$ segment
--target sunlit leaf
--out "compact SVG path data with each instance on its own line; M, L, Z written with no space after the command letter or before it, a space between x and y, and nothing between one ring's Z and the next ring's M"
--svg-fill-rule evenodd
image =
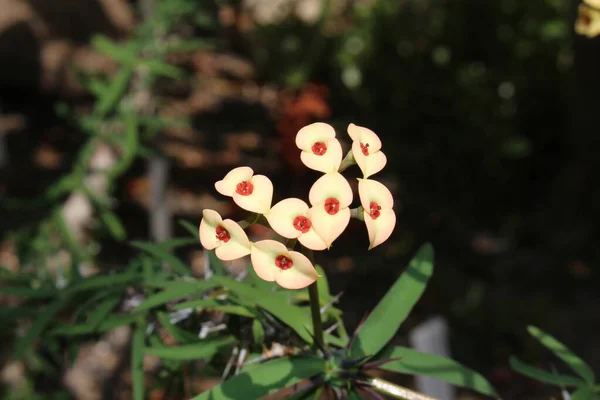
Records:
M379 366L379 368L400 373L421 376L432 377L451 384L457 386L469 388L483 394L493 396L498 396L493 387L483 376L476 372L451 359L436 355L422 352L405 347L389 347L378 353L374 360L383 360L388 359L401 358Z
M192 284L182 283L177 286L173 286L163 291L149 297L136 307L134 311L144 311L164 304L171 301L177 300L190 295L201 293L216 286L218 282L210 281L198 281Z
M162 261L166 262L172 267L174 271L181 275L190 275L190 271L188 267L180 260L161 247L159 245L135 241L131 242L132 246L136 247L147 252L151 254Z
M585 386L585 382L579 378L558 374L550 373L532 366L521 361L517 358L513 356L509 360L510 367L521 374L541 382L557 386L575 386L580 387Z
M397 280L370 314L363 325L358 331L350 349L350 358L357 358L378 353L396 333L402 323L406 318L425 290L427 283L433 272L433 248L427 244L421 247L404 272Z
M291 358L284 357L272 360L233 377L216 387L193 398L192 400L218 400L241 399L258 399L269 394L280 390L285 387L323 372L326 364L322 358L305 357Z
M593 388L589 387L583 387L571 394L571 400L600 400L600 396L599 394L594 392Z
M150 355L163 359L176 360L190 360L209 359L222 347L235 343L236 339L231 336L221 338L200 340L196 343L192 343L184 345L167 347L145 347L144 353Z
M595 379L593 370L580 358L571 351L564 345L549 334L534 326L528 326L528 332L540 342L544 346L554 353L559 358L565 362L569 367L586 381L590 385L594 383Z

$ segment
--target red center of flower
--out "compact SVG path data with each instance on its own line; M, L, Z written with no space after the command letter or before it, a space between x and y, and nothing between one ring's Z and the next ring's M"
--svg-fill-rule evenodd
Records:
M371 202L370 205L370 209L369 213L372 219L374 220L378 218L380 216L381 212L380 213L381 207L375 202Z
M253 192L254 187L252 183L248 181L243 181L239 183L238 183L236 187L236 193L237 193L243 196L248 196L252 194Z
M324 207L326 212L331 215L336 215L339 210L339 202L337 199L333 198L328 198L325 202Z
M215 235L217 239L222 241L226 243L231 239L231 237L229 233L225 228L221 226L217 226L216 229L216 235Z
M293 265L293 261L289 258L283 255L280 255L276 257L275 262L276 266L282 270L286 270L292 267Z
M360 145L362 153L366 156L370 155L369 154L369 144L363 144L361 141Z
M293 225L295 229L303 233L307 233L310 229L312 225L311 221L307 218L303 216L297 216L293 221Z
M312 146L312 152L316 155L321 156L325 154L327 150L327 146L326 143L322 142L315 142Z

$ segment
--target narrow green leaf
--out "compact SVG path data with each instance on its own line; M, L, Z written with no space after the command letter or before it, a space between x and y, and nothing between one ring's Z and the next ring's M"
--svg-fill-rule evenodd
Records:
M379 366L379 368L400 373L414 375L432 377L454 385L471 389L483 394L493 396L498 396L493 387L483 376L476 372L451 359L436 355L422 352L406 347L388 347L376 355L373 361L395 358L402 358Z
M132 246L133 246L149 253L161 260L167 262L173 269L177 273L186 276L191 274L187 266L180 260L176 257L166 251L158 245L135 241L131 242Z
M362 327L358 331L350 349L350 358L357 358L368 355L373 355L379 352L395 334L425 290L427 283L433 272L433 261L434 255L432 245L426 244L420 248L416 255L409 264L406 270L397 280L370 314Z
M133 398L135 400L143 400L145 395L144 386L144 370L143 366L145 334L147 325L144 317L140 316L137 324L136 325L132 341L131 365Z
M95 327L90 323L86 324L68 325L59 325L48 332L53 335L68 336L85 335L93 333L99 333L108 331L123 325L127 325L135 322L138 316L137 314L116 314L109 316L96 327Z
M215 299L197 299L180 303L173 307L174 310L180 310L188 308L204 308L222 312L230 314L234 314L246 317L253 318L257 316L254 313L246 307L238 305L229 304L225 304Z
M310 357L289 358L285 357L272 360L258 366L231 378L218 386L191 399L194 400L218 400L241 399L257 399L277 391L285 387L323 372L325 368L325 363L322 358Z
M53 297L57 295L57 290L53 288L38 288L11 286L0 286L0 293L7 295L19 297L27 299L41 299L46 298Z
M176 79L181 79L184 75L183 70L180 69L172 65L166 63L160 60L148 60L141 64L147 66L150 71L157 75L171 78Z
M331 294L326 274L323 268L319 265L315 265L315 268L321 277L317 281L318 292L319 292L320 303L325 304L329 303L333 298Z
M206 250L204 251L208 251L210 267L211 270L215 276L226 276L228 275L227 270L223 261L219 259L216 255L215 250Z
M162 312L157 313L157 317L159 321L169 334L178 341L182 343L187 343L199 340L198 339L197 335L193 334L182 329L176 326L170 322L170 318L168 313Z
M232 336L226 336L228 337L207 340L203 340L198 342L184 345L168 347L146 347L145 354L151 355L163 359L184 361L186 360L210 359L219 349L235 342L237 340Z
M36 339L46 328L52 321L56 313L68 303L70 299L67 297L62 297L53 301L40 312L38 317L24 336L19 339L14 346L13 357L16 360L21 359L33 344Z
M199 242L195 239L191 238L176 238L174 239L170 239L156 244L165 250L169 250L190 245L195 245Z
M260 307L264 309L280 320L294 330L302 339L311 344L313 340L308 330L313 326L308 313L296 307L281 301L281 298L275 294L259 290L248 285L229 278L219 276L215 276L211 280L234 292L236 294L255 303Z
M254 341L255 344L261 344L264 342L265 336L265 331L259 319L254 319L252 325L252 329Z
M126 239L126 231L122 223L115 213L107 208L103 208L99 214L101 219L104 224L113 238L118 241L122 241Z
M174 286L170 288L149 297L145 300L137 307L136 306L135 311L144 311L164 304L170 301L180 299L183 297L203 292L216 286L217 282L209 281L198 281L190 285L186 283L178 286Z
M67 287L65 292L71 294L86 291L95 290L101 288L107 288L135 282L140 278L139 274L128 270L127 272L119 274L98 276L94 276L82 279Z
M578 390L571 395L571 400L600 400L600 395L594 392L593 388L587 387L583 387Z
M128 66L123 66L111 80L108 85L108 87L105 91L103 96L99 98L94 108L95 117L104 117L117 106L121 98L126 91L133 73L132 67Z
M121 301L119 297L110 298L100 303L91 315L88 323L92 326L92 330L97 328Z
M181 219L177 222L185 229L189 232L192 237L198 241L199 241L199 226L200 225L196 226L188 221Z
M557 357L561 359L576 373L584 379L587 383L591 385L594 383L595 379L594 373L590 366L586 364L583 360L576 355L564 345L549 334L534 326L528 326L528 332L540 342L544 346L554 353Z
M581 387L585 385L584 381L578 378L573 377L560 374L555 374L547 372L532 366L521 361L517 358L513 356L509 360L510 367L521 374L541 382L557 386L572 386Z

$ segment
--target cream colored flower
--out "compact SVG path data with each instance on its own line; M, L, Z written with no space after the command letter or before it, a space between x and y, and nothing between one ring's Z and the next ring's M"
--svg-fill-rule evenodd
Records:
M600 4L600 0L587 0L585 4L580 4L578 8L578 16L575 23L575 33L592 38L600 35ZM597 8L592 8L593 6Z
M299 289L307 287L316 280L319 276L316 270L308 258L299 252L293 251L289 251L282 243L272 240L263 240L253 244L251 251L251 260L253 268L257 275L262 279L270 282L274 281L285 289Z
M367 128L350 123L347 129L349 136L353 139L352 153L356 162L363 173L363 177L366 178L382 170L387 163L387 159L385 155L381 150L381 140L374 132Z
M273 206L269 212L265 216L273 230L283 237L290 239L298 239L299 242L306 247L313 250L323 250L327 248L326 244L317 233L312 225L309 206L302 200L295 198L289 198L281 201Z
M599 9L600 9L600 0L583 0L583 4L584 3L594 8Z
M367 227L370 244L369 250L379 245L388 239L394 230L396 223L396 216L393 209L394 201L392 194L386 186L377 181L366 179L359 179L358 191L362 206L364 210L363 215Z
M216 190L223 195L227 196L231 196L236 204L245 210L261 214L267 213L271 206L273 194L273 186L271 181L265 175L254 175L253 170L249 167L238 167L229 172L223 179L215 183Z
M205 209L203 212L203 218L200 224L199 231L199 235L202 246L208 250L216 249L215 254L221 260L228 261L240 258L246 255L250 254L250 242L244 230L234 221L229 219L223 220L219 213L213 210Z
M309 200L312 206L309 214L312 225L317 233L325 242L328 248L329 248L335 239L340 236L347 226L350 219L350 209L348 208L352 202L353 197L352 190L347 180L340 173L334 172L324 175L315 182L311 188L309 194Z
M336 134L334 129L329 125L321 122L308 125L301 129L296 136L296 144L298 148L302 150L301 155L301 160L308 168L325 173L336 172L338 169L342 160L342 149L339 141L335 138Z

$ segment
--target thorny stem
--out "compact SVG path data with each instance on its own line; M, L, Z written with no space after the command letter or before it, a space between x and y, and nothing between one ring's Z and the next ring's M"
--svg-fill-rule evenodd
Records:
M406 400L439 400L432 397L428 396L422 394L391 383L385 380L378 378L373 377L369 377L366 381L374 390L385 395L390 396L397 399Z
M340 173L349 167L356 164L355 158L354 158L352 150L350 150L342 161L338 170L338 173Z
M309 295L309 299L314 333L315 347L318 348L325 349L322 320L321 317L319 297L318 291L317 280L308 286ZM310 261L314 264L314 259L312 250L302 247L302 252L308 257Z

